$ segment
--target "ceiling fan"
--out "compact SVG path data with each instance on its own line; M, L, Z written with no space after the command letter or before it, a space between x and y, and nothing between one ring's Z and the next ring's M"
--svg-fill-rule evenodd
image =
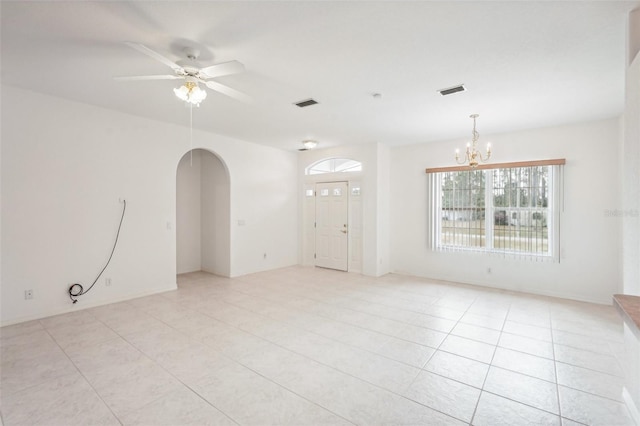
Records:
M210 89L247 103L251 101L250 97L232 88L212 80L212 78L244 72L244 65L236 60L201 68L197 60L200 52L195 49L189 48L184 49L187 59L174 62L153 50L141 44L129 42L125 42L126 45L164 64L173 70L174 74L160 75L130 76L114 77L117 81L171 80L186 80L182 86L174 89L176 96L189 103L197 105L206 98L206 92L197 85L201 83Z

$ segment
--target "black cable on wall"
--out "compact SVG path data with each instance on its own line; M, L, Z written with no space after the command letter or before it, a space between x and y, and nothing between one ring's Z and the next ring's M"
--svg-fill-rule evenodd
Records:
M116 249L121 228L125 214L126 210L126 200L123 200L123 209L117 232L114 244L110 255L108 260L89 288L86 291L80 283L75 283L70 286L68 290L69 296L74 304L78 301L78 297L89 292L94 286L108 266L111 260Z

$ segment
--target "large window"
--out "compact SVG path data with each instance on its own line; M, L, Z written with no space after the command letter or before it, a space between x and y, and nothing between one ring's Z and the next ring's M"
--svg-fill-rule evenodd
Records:
M491 252L541 258L557 258L558 250L560 167L564 160L551 160L547 162L521 163L512 163L505 167L495 166L476 169L428 169L430 180L430 241L435 250L463 250Z

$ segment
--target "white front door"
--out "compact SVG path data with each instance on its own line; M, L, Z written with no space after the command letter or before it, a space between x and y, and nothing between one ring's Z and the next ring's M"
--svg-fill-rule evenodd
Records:
M333 182L329 183L316 183L316 266L346 271L348 270L348 182Z

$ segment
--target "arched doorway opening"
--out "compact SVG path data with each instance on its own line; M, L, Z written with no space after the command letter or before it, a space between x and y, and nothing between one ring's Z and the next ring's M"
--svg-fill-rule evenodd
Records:
M195 149L186 153L181 159L177 167L176 182L176 261L178 274L199 271L203 271L223 276L230 276L230 182L228 170L222 159L210 151L202 149Z

